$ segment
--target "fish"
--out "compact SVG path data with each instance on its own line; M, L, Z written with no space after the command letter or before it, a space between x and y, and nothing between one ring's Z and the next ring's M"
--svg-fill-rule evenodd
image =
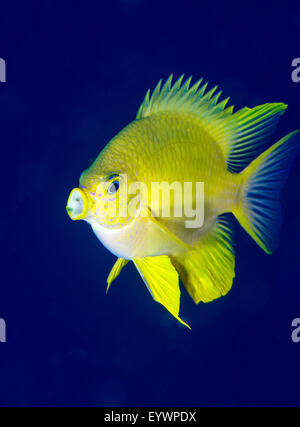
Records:
M253 107L244 107L235 111L228 98L220 100L222 92L217 85L208 90L208 83L201 79L192 84L192 76L185 80L183 75L173 83L173 74L164 83L160 80L152 93L148 90L134 120L109 141L89 168L82 172L78 186L71 191L66 206L68 214L72 220L83 220L90 224L98 239L117 259L107 278L107 291L129 261L133 263L154 300L162 305L182 324L189 328L189 324L180 315L180 303L181 293L179 279L195 303L210 302L226 295L231 288L235 277L235 245L233 233L234 220L238 222L264 252L271 254L278 247L281 221L280 194L294 160L300 149L300 130L295 130L270 146L269 141L288 105L281 102L265 104ZM167 185L169 193L164 193L162 184ZM157 192L151 191L155 183Z

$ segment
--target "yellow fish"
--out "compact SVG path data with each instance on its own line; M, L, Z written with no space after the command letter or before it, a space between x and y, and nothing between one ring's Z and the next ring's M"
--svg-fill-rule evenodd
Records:
M179 316L180 302L179 276L195 303L211 301L224 295L230 290L235 274L235 260L230 221L233 214L240 224L266 253L272 253L278 244L280 217L279 194L295 156L299 152L300 130L290 133L261 154L287 105L282 103L269 103L251 108L246 107L234 112L227 99L218 102L222 92L215 87L208 91L207 84L200 80L192 86L190 78L183 83L183 75L173 84L171 75L164 84L160 81L151 95L149 90L139 109L135 120L118 133L104 148L89 169L85 170L80 177L80 186L71 191L67 205L68 215L74 220L82 219L88 222L99 239L118 258L108 277L108 288L129 260L133 262L154 299L161 304L179 321L189 327ZM197 209L201 211L196 225L186 223L192 214L197 215ZM185 187L186 183L196 186L200 183L201 194L191 186ZM163 187L169 185L169 197L164 197ZM159 191L150 191L155 182Z

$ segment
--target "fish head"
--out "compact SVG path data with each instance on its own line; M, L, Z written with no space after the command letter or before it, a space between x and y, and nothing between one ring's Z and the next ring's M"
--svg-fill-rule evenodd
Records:
M128 181L130 181L126 174L112 172L101 174L94 176L89 173L84 172L80 179L80 186L71 191L66 207L68 214L72 220L83 220L89 223L98 238L111 252L120 257L129 259L133 257L139 249L140 243L145 236L145 229L144 216L141 212L143 204L141 193L135 194L128 193Z
M128 175L117 172L108 172L93 177L88 170L83 172L80 179L80 186L72 190L69 196L66 208L69 215L72 220L85 220L91 224L96 223L107 229L112 229L121 228L127 225L137 217L140 211L138 203L134 206L138 206L132 214L133 209L128 209L134 196L128 193Z

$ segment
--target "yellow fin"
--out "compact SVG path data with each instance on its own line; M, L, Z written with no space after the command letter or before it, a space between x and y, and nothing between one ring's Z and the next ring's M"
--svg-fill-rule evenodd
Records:
M217 138L225 155L227 162L228 169L232 172L239 172L247 166L265 147L270 137L275 130L279 119L286 109L287 105L283 103L267 103L253 108L245 107L238 111L230 117L229 117L221 123L220 130L227 134L227 138Z
M127 264L128 260L120 258L118 258L111 270L107 279L107 283L108 283L107 287L106 292L107 293L109 289L112 282L117 278L121 271L123 267Z
M177 320L190 329L190 326L183 321L179 316L180 298L179 277L168 256L164 255L163 256L142 258L133 260L134 263L148 289L155 301L163 305Z
M145 98L138 111L136 118L138 119L149 116L155 113L163 111L177 111L194 113L203 117L212 114L231 115L233 107L225 108L229 98L226 99L218 103L222 91L215 93L218 87L216 86L206 93L208 83L204 83L202 78L190 87L192 77L190 77L182 84L184 74L172 85L172 81L173 75L171 74L163 86L161 88L162 80L159 81L151 96L150 95L150 90L147 91Z
M201 125L215 140L219 145L227 162L227 166L231 172L239 172L253 160L265 146L276 127L279 119L287 107L285 103L269 103L251 108L245 107L233 114L233 106L226 108L229 98L219 101L222 91L217 91L217 86L207 91L208 83L203 83L203 78L190 87L192 76L183 83L183 75L172 85L172 74L161 88L162 80L158 83L151 96L148 90L137 114L137 120L161 112L174 112L191 113L197 116Z
M241 180L243 184L240 194L241 198L238 206L232 211L242 226L263 250L269 254L275 250L279 243L280 225L281 223L280 192L285 182L295 156L300 153L300 131L295 131L287 135L264 152L249 165L241 174Z
M235 265L235 258L232 246L231 230L228 224L227 214L218 217L217 222L213 230L206 236L192 249L180 256L170 257L172 262L179 274L182 281L188 292L196 303L202 302L208 302L218 298L226 294L231 288L233 279L235 275L234 269Z

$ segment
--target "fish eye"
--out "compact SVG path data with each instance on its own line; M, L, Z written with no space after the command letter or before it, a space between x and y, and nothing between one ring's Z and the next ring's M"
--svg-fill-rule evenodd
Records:
M118 191L119 187L120 183L119 185L119 181L120 180L116 179L115 180L111 182L107 190L107 193L111 195L114 194Z

